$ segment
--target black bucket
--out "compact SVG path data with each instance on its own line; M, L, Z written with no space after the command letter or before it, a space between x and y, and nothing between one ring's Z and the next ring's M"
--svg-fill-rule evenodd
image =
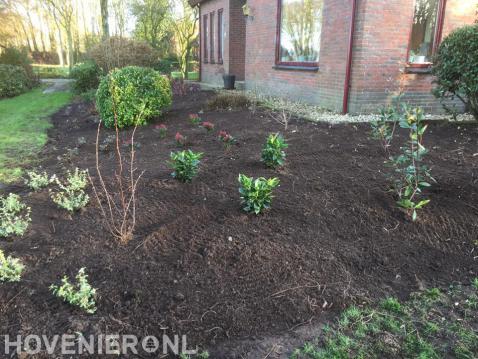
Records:
M224 76L223 74L224 85L224 89L231 90L233 90L235 87L235 75L225 74Z

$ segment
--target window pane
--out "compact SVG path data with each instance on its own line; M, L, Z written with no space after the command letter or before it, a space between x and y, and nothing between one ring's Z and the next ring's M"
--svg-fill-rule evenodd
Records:
M319 62L320 42L322 23L323 0L282 0L280 42L280 62Z
M414 63L426 63L431 62L435 39L439 4L440 0L416 0L415 7L415 14L412 29L409 62Z

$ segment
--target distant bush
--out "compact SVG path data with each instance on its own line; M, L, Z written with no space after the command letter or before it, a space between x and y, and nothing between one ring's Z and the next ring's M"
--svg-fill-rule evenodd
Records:
M109 39L102 42L91 49L89 53L89 57L106 73L107 73L116 68L122 68L128 66L135 66L148 67L153 65L157 56L153 48L146 43L130 39L115 37L110 37Z
M239 109L246 108L250 105L250 100L246 96L242 94L232 93L220 93L208 101L207 105L209 109L229 109L227 110L235 109Z
M171 105L172 98L171 87L169 80L158 72L150 68L144 68L133 66L115 70L101 80L96 97L96 105L102 120L106 126L111 128L115 126L115 111L119 128L136 125L141 125L145 124L147 120L155 116L159 116L167 107Z
M476 25L463 27L454 31L444 39L439 48L434 60L433 73L436 77L436 82L437 86L434 92L435 96L444 100L457 98L465 104L466 110L471 112L477 120L478 118L478 24Z
M27 51L23 49L22 50L12 47L10 47L3 50L2 54L0 54L0 64L9 65L13 65L22 67L25 71L26 75L29 80L28 86L32 86L35 81L35 77L31 63L31 60L29 56Z
M0 64L0 98L9 97L13 97L21 94L27 91L30 87L30 81L25 71L22 67L13 65L6 65Z
M76 93L83 93L88 91L92 89L96 89L99 84L100 71L97 65L92 61L85 61L87 62L77 64L73 67L70 73L70 77L76 80L74 84L73 88Z

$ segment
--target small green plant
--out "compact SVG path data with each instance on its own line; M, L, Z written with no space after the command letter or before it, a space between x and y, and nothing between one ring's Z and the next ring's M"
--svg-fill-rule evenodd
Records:
M192 125L196 125L200 124L202 120L200 116L198 114L194 113L190 114L189 113L189 118L190 122Z
M278 133L276 134L270 134L264 147L262 151L262 160L268 167L275 168L282 166L284 163L286 155L284 151L288 146L283 137Z
M273 189L279 185L279 178L274 178L266 179L262 177L256 179L240 174L238 179L240 184L239 192L241 197L244 211L256 213L256 215L262 212L266 209L270 208L273 196L272 193Z
M428 125L424 124L424 115L422 110L418 108L411 108L405 107L404 114L400 117L399 126L409 130L409 138L406 146L401 147L401 154L397 156L391 156L387 164L394 169L391 177L393 182L393 190L396 194L398 198L397 205L405 209L411 216L414 222L417 218L417 211L422 208L430 202L430 200L421 198L423 189L431 186L430 181L436 182L431 175L431 169L423 163L424 158L428 151L423 144L423 137Z
M88 277L85 273L85 268L81 268L76 277L77 282L76 286L70 283L67 276L62 277L61 286L51 285L50 288L53 294L72 305L79 307L90 314L96 313L96 305L95 301L96 291L88 282L87 277Z
M201 157L204 155L201 153L196 153L191 150L182 150L184 151L172 152L170 156L171 159L170 166L175 170L171 175L175 178L183 182L190 182L197 175Z
M68 210L70 212L76 211L86 206L89 201L89 197L84 190L86 187L88 182L87 178L88 174L86 170L79 170L77 167L73 173L68 170L66 183L64 184L55 177L52 178L59 188L58 192L53 192L51 195L52 200L61 208Z
M24 269L24 265L20 261L19 259L13 258L11 256L5 257L5 256L2 250L0 250L0 281L5 282L16 282L20 281L21 276Z
M21 202L18 195L12 193L5 197L0 197L0 237L7 237L11 235L17 235L22 236L26 231L31 220L30 217L31 209Z
M49 178L47 173L46 172L42 172L28 171L27 174L28 178L25 179L25 184L32 189L32 190L37 191L48 186L50 183L50 178Z
M476 289L478 290L478 277L476 278L474 278L472 284L475 288Z
M381 109L380 118L379 120L371 123L371 137L374 139L379 141L383 149L388 156L389 154L389 149L391 145L399 116L397 109L393 107Z

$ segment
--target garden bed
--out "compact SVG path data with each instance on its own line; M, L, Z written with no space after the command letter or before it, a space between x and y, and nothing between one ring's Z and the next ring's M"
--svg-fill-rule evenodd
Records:
M111 333L161 336L176 333L188 335L188 343L211 349L221 342L255 338L280 333L320 320L327 313L337 311L351 304L374 301L389 295L405 298L413 291L432 286L446 286L455 281L468 283L477 275L478 217L476 178L477 129L475 125L432 123L425 141L430 151L428 161L438 182L429 191L431 203L421 211L416 224L396 207L383 174L384 155L380 145L369 138L370 126L365 124L332 125L293 120L287 130L260 111L207 111L205 104L211 93L201 92L174 99L173 107L160 121L137 130L137 167L145 172L138 194L138 220L135 238L124 246L118 245L102 227L100 212L93 200L81 213L70 216L56 208L45 191L30 194L22 184L8 189L25 196L25 202L32 207L32 225L24 238L0 242L5 252L23 260L27 269L20 283L0 285L0 333L13 335L34 333L55 334L80 332L84 335ZM91 105L79 101L54 114L49 143L43 153L43 167L51 174L60 174L71 167L87 168L95 175L95 139L98 119ZM98 291L97 312L90 316L52 296L48 287L66 273L72 278L80 267L86 267L90 282ZM281 181L270 210L258 217L241 211L237 178L240 172L250 176L278 177ZM181 184L171 177L167 162L170 152L177 149L173 136L179 131L188 138L188 147L204 153L199 176L190 184ZM289 145L285 167L277 171L266 169L260 161L260 152L268 134L281 130ZM239 141L227 152L217 136L189 122L188 115L203 110L202 118L215 124L217 130L227 130ZM161 139L153 127L164 122L168 128L167 138ZM112 166L113 151L100 154ZM104 130L102 139L113 133Z

